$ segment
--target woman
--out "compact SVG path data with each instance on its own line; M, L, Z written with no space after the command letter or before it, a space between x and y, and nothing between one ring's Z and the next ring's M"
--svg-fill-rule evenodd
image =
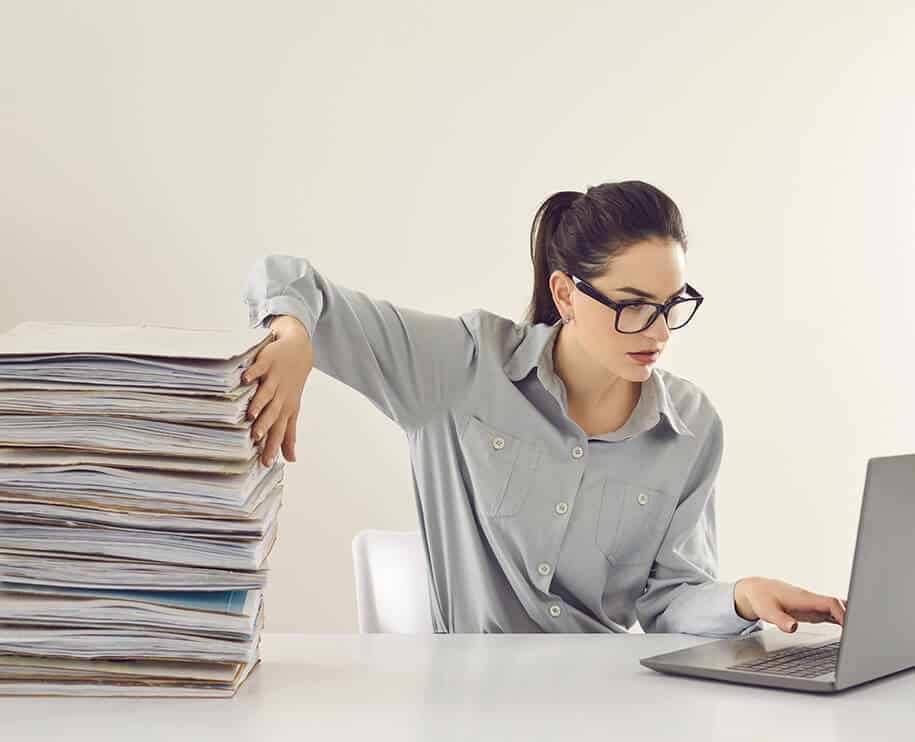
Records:
M287 461L295 461L296 420L304 383L314 366L362 393L404 430L409 444L419 521L429 568L432 619L436 632L625 632L637 619L645 632L677 632L719 637L745 635L761 630L763 619L790 633L799 621L844 623L845 602L758 575L729 582L718 580L715 487L723 446L723 424L710 399L697 385L655 365L673 330L687 325L703 299L684 279L686 240L678 207L663 191L637 180L554 193L537 210L531 232L534 285L528 316L522 325L480 308L452 318L401 307L332 282L304 258L273 254L256 262L244 288L251 327L270 326L277 339L261 350L244 379L260 385L247 410L254 438L262 442L264 463L270 463L280 448Z

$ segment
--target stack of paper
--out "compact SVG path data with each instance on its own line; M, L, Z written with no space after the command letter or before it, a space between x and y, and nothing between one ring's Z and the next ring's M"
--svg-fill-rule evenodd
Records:
M268 555L274 543L283 488L283 464L279 456L271 468L260 465L261 446L252 442L246 411L257 384L241 385L240 376L271 338L267 328L232 331L64 322L25 322L0 335L0 694L232 696L258 662Z

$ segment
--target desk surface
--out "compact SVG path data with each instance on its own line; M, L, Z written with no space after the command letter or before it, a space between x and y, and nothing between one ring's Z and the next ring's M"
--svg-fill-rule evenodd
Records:
M169 742L208 740L409 740L562 740L572 738L622 741L634 739L709 740L859 740L911 735L914 720L915 672L909 671L830 695L743 686L702 679L664 675L640 666L639 658L712 640L678 634L455 634L450 635L266 634L262 642L262 661L233 699L35 698L0 697L3 738L13 740L165 740Z

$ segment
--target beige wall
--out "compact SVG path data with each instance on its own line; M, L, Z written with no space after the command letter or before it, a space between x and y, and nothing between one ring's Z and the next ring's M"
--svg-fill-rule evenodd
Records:
M434 8L417 3L107 3L4 3L0 8L0 249L3 261L0 331L26 319L125 320L218 327L246 324L241 284L256 254L281 251L306 255L331 279L405 306L453 315L478 306L520 320L530 293L528 234L535 207L550 192L635 177L655 184L678 201L690 236L687 278L708 298L699 319L673 338L661 365L696 382L709 393L725 420L726 449L717 491L722 578L761 574L845 596L867 457L913 452L913 385L915 104L911 95L915 12L907 2L876 2L837 18L833 2L702 3L702 10L623 3L442 3ZM268 631L356 631L350 541L359 528L416 528L407 446L403 434L357 393L317 371L304 389L297 462L291 466L267 599Z

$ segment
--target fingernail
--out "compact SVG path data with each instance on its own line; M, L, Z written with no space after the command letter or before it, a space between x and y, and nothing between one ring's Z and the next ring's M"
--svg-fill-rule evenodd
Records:
M255 440L260 440L263 434L261 431L256 431L255 434Z
M247 383L248 381L248 377L246 376L242 376L242 381L243 383Z

